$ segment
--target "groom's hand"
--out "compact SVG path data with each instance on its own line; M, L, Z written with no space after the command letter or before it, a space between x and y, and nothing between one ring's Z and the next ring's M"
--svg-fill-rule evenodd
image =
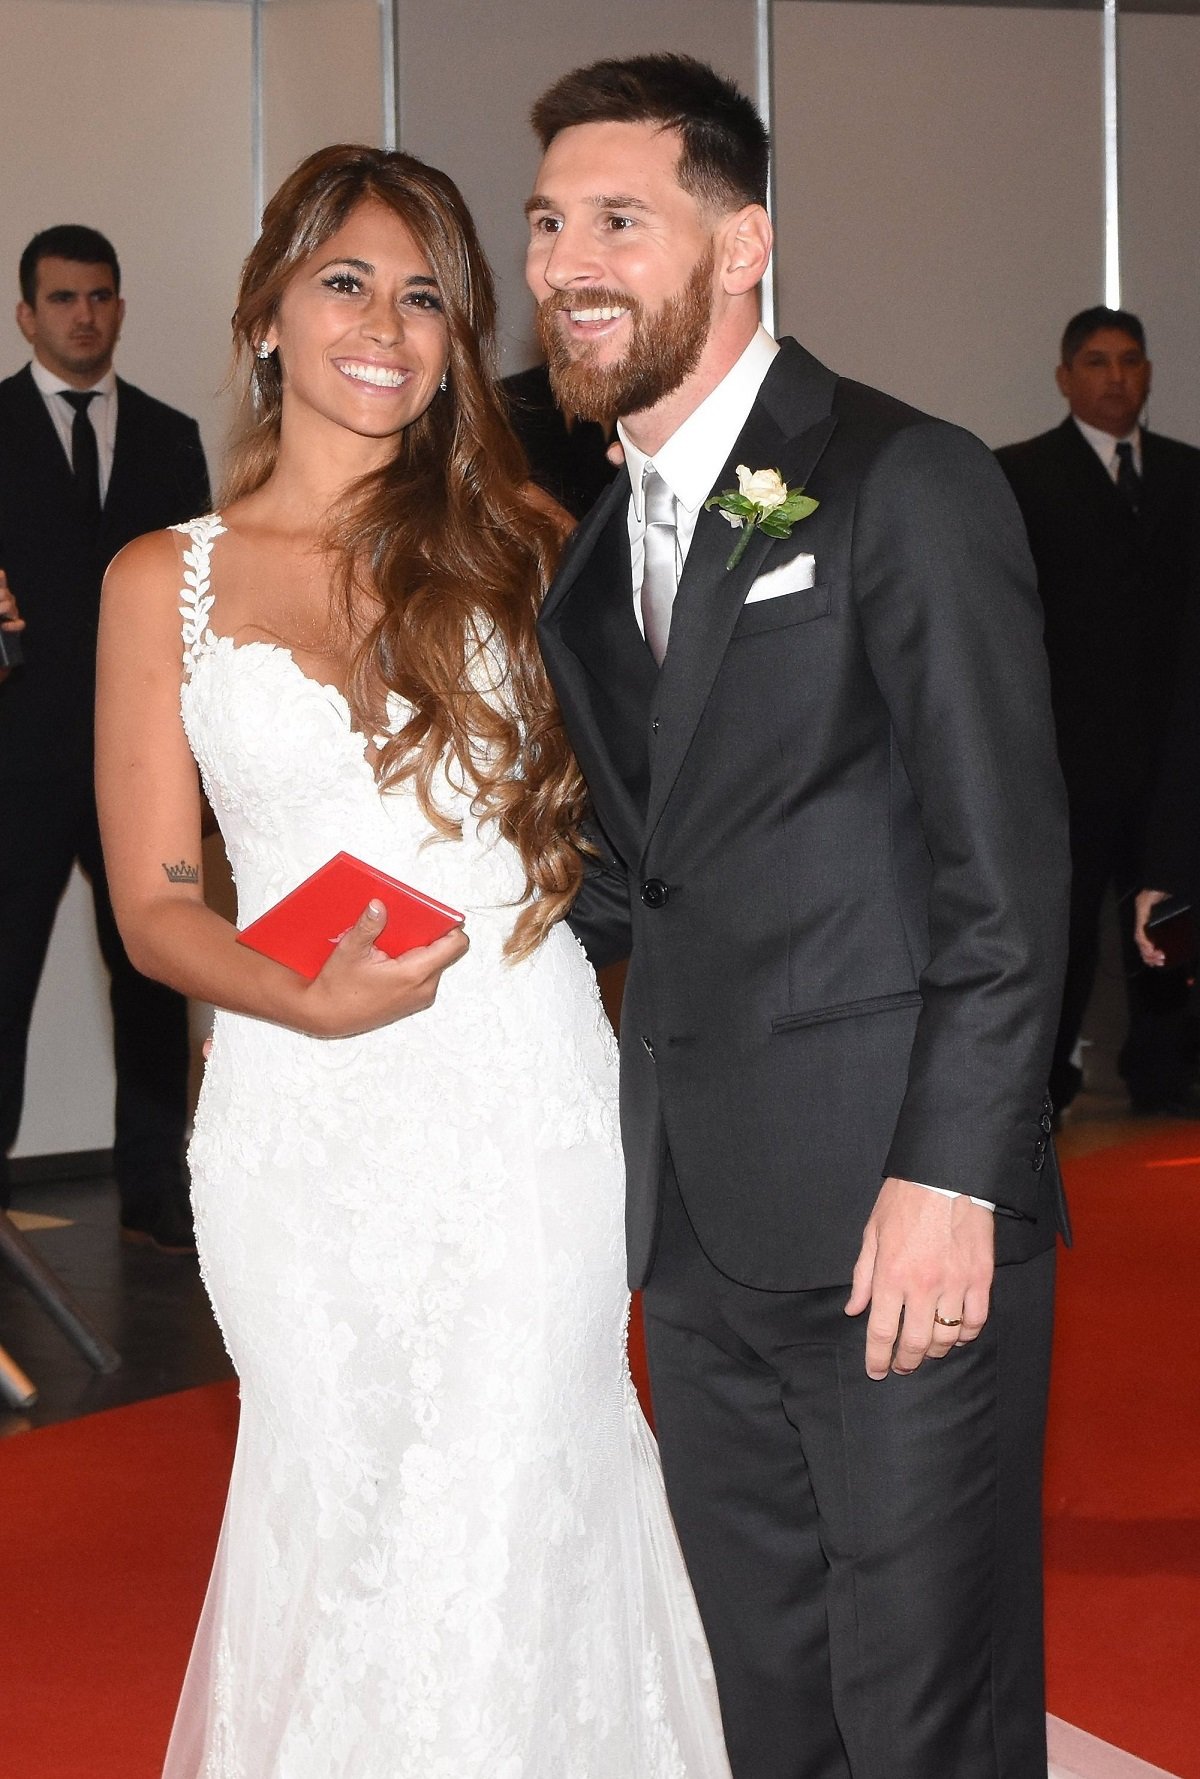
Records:
M994 1213L965 1196L948 1198L906 1180L887 1178L882 1187L865 1230L846 1313L854 1317L871 1306L867 1327L866 1368L871 1378L882 1379L891 1370L901 1374L913 1372L926 1357L941 1358L955 1346L975 1339L986 1322L994 1264Z

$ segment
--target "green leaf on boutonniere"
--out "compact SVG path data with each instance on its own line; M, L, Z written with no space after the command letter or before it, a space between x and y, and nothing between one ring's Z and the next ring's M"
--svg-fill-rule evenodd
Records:
M794 524L810 515L820 505L817 500L806 495L803 489L789 490L777 470L750 471L745 465L737 465L739 489L722 491L704 502L706 510L716 508L741 534L726 565L727 572L737 566L756 528L774 539L788 538Z

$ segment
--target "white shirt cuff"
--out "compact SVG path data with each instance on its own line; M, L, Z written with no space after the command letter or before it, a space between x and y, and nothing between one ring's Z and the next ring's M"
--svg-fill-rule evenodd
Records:
M964 1195L954 1190L932 1186L922 1182L911 1182L927 1190L949 1198L953 1198ZM995 1203L972 1195L967 1195L972 1203L995 1212Z

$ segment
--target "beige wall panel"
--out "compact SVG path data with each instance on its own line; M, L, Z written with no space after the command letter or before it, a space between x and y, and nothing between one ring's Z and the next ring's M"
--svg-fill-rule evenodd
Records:
M94 935L90 889L79 870L74 871L61 904L30 1031L25 1104L14 1157L109 1148L112 1142L115 1081L108 1002L108 980Z
M228 319L237 270L248 246L251 219L249 11L217 0L0 0L0 156L6 171L0 203L0 273L16 298L16 261L30 235L61 220L88 222L111 237L121 260L128 314L117 363L122 375L198 418L211 460L223 438L226 411L218 393L227 369ZM0 373L16 370L28 355L13 323L7 322Z
M834 367L965 425L994 445L1045 429L1062 416L1052 377L1060 328L1071 312L1102 299L1101 25L1098 13L983 7L903 6L782 0L775 7L775 117L780 323Z
M429 11L414 0L401 0L399 42L402 146L444 168L457 180L474 214L499 283L501 299L501 340L506 370L515 370L535 360L530 300L522 278L525 232L521 206L531 190L539 155L527 120L530 106L542 90L565 71L601 57L660 51L685 51L712 62L754 93L754 8L752 0L656 0L610 0L600 8L588 0L524 0L519 8L478 6L474 0L445 0Z
M219 389L227 368L228 316L251 225L249 9L206 0L0 0L0 161L6 169L0 201L0 271L14 302L19 251L38 229L62 221L86 221L111 236L122 262L128 317L117 360L123 376L199 418L212 463L226 427ZM25 1114L16 1155L107 1147L111 1140L113 1083L106 979L95 944L88 891L77 874L62 905L33 1022ZM0 376L16 371L28 356L5 301L0 328Z
M1123 302L1142 316L1155 369L1150 414L1154 427L1165 433L1200 445L1200 16L1126 16L1120 28Z
M382 142L383 112L380 0L271 0L262 13L265 197L269 196L301 159L320 147L336 142L365 142L377 145Z

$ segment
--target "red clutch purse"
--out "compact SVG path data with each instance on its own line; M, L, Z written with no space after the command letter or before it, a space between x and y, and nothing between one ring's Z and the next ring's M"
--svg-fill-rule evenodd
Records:
M374 944L393 958L413 948L430 944L463 922L464 915L345 852L341 851L237 935L239 942L281 963L310 980L316 976L343 935L355 924L372 898L382 902L387 911L387 922Z

